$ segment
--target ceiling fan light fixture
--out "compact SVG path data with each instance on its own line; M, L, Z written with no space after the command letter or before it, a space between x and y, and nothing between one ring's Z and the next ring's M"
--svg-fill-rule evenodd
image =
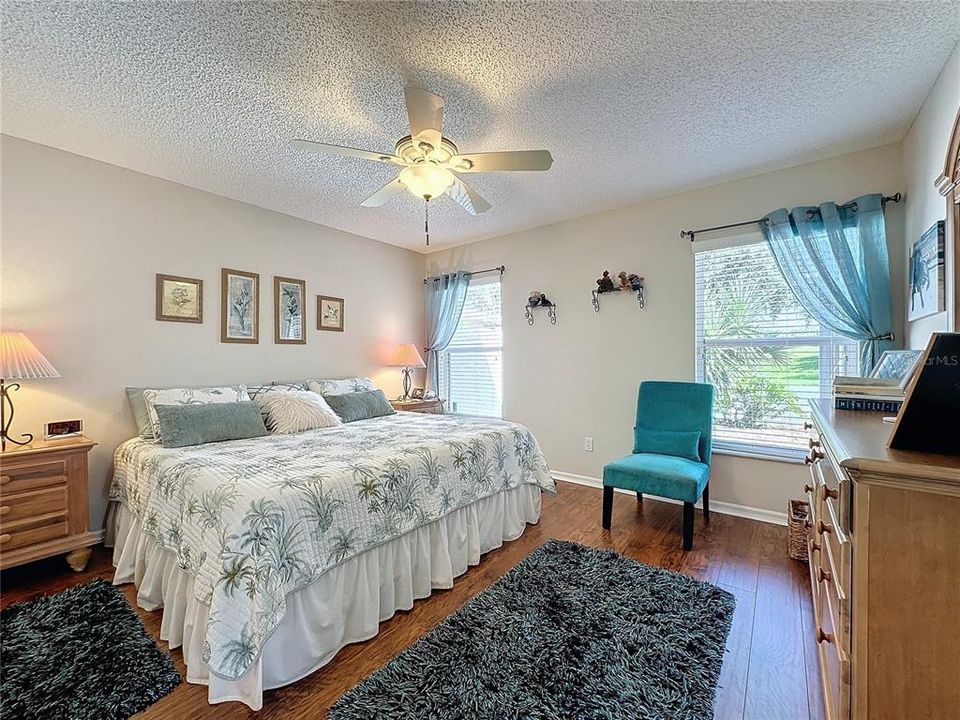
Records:
M400 174L398 180L414 195L421 198L434 198L444 193L453 184L454 176L450 171L431 163L423 163L405 168Z

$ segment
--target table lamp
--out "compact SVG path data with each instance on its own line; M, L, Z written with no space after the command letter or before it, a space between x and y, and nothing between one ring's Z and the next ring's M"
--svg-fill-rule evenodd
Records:
M34 379L60 377L58 372L29 339L26 335L20 332L1 332L0 337L0 450L5 451L8 441L17 445L26 445L33 441L33 435L28 433L19 435L23 440L14 439L8 432L14 416L14 406L10 393L20 388L19 383L4 384L9 379Z
M422 357L414 344L409 343L398 346L394 352L391 360L388 366L395 367L401 367L404 375L403 384L404 393L400 400L405 401L410 399L410 393L412 382L411 376L414 368L425 368L426 366Z

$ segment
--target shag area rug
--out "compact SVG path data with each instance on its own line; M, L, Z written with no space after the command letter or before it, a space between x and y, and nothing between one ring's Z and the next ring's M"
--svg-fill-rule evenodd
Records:
M170 692L181 680L170 657L157 647L120 591L105 580L98 579L59 593L8 607L0 613L0 642L3 648L0 663L0 711L4 718L59 720L109 720L126 718L144 709Z
M330 720L494 719L518 718L537 719L707 720L713 717L714 698L736 601L730 593L680 574L640 564L616 553L552 539L403 653L341 697L331 710Z

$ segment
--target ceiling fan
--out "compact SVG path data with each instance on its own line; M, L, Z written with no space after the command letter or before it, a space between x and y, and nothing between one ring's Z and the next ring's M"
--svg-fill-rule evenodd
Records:
M364 200L361 205L367 207L378 207L405 189L426 201L426 242L429 247L429 201L445 193L470 213L476 215L490 209L491 205L458 174L505 171L546 171L552 166L553 158L548 150L532 150L461 154L456 144L442 135L444 101L442 97L418 87L404 87L404 96L412 133L397 141L394 153L383 153L299 139L292 142L299 149L341 156L354 157L403 167L396 178Z

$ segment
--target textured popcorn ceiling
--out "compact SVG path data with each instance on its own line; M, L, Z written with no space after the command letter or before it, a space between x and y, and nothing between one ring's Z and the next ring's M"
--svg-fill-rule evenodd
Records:
M486 215L471 217L446 197L432 204L433 248L491 237L673 192L901 139L960 35L960 13L951 2L850 3L716 3L362 4L178 2L2 3L2 130L7 133L394 244L423 250L422 203L407 195L378 209L360 208L359 201L388 181L396 171L374 163L302 153L287 143L297 137L386 151L408 130L401 96L405 80L446 97L445 132L465 151L547 148L556 158L551 172L473 175L468 178L494 206Z

